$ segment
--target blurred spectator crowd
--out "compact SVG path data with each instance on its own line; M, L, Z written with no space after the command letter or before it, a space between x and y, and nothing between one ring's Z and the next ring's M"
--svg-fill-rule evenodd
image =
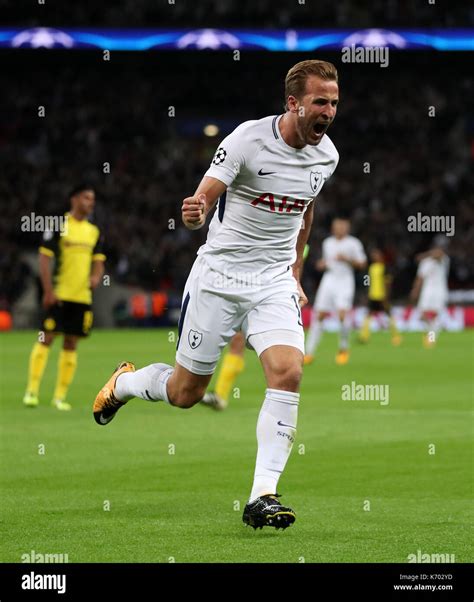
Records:
M181 199L193 193L221 139L242 121L283 112L283 80L289 66L307 57L285 53L251 53L234 62L229 53L156 53L113 56L109 63L96 53L23 51L9 56L8 67L2 74L2 94L0 116L0 193L2 212L0 223L0 305L9 307L21 295L30 273L23 254L37 248L40 234L21 231L21 217L33 213L50 216L68 210L67 192L78 182L91 181L97 188L95 219L105 235L108 273L120 282L150 290L181 291L198 247L205 241L205 229L191 233L180 224ZM448 239L447 251L452 260L450 287L474 287L474 271L470 255L474 225L472 160L473 146L473 119L468 106L473 90L466 55L406 53L392 54L390 66L342 64L338 53L319 56L335 62L340 74L341 99L338 114L329 134L341 154L338 169L317 200L310 255L305 268L304 284L311 297L319 277L313 266L334 214L351 215L354 232L368 249L380 245L395 276L393 288L394 299L405 298L416 270L414 255L429 246L435 233L410 233L406 219L415 214L456 216L455 236ZM203 134L205 124L215 124L221 129L215 138ZM45 117L39 117L39 107L44 107Z
M185 27L198 28L261 27L265 28L308 27L316 28L331 27L411 27L468 27L474 24L474 9L470 3L462 0L438 0L434 2L406 0L373 0L369 2L354 0L281 0L177 0L115 0L111 2L93 2L89 0L76 0L72 3L61 0L48 0L35 6L25 7L24 3L7 0L0 0L3 25L23 25L29 27L45 25L53 26L152 27Z

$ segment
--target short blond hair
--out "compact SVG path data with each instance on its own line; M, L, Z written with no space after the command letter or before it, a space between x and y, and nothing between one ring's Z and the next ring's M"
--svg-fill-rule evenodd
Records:
M330 62L319 60L305 60L294 65L288 72L285 79L285 109L287 109L287 104L288 96L292 95L296 98L300 98L305 94L307 77L315 75L325 80L338 82L338 75L336 67Z

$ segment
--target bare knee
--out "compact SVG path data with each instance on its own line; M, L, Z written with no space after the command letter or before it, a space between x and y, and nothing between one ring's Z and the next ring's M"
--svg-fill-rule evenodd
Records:
M272 374L269 380L269 387L281 390L297 392L299 388L302 376L302 366L295 362L290 363L292 364L284 364L276 367L272 370Z
M63 349L69 351L75 351L77 347L78 337L71 335L66 335L64 336L63 345Z
M41 344L48 347L54 342L55 335L52 333L44 333L44 335L43 340L40 340Z
M197 403L201 401L205 393L207 387L212 377L212 373L209 374L199 375L192 373L177 362L174 370L168 381L167 386L168 397L171 405L185 409L191 408Z
M197 403L201 401L205 393L205 387L199 387L189 388L181 387L175 392L170 396L170 404L183 409L188 409L192 407Z

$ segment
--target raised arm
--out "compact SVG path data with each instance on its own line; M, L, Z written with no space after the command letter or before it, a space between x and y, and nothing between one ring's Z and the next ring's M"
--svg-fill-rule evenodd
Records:
M214 207L220 196L225 192L227 187L224 183L217 179L209 176L204 176L195 192L193 196L184 199L182 207L182 219L184 224L188 229L193 230L201 228L205 223L208 214Z

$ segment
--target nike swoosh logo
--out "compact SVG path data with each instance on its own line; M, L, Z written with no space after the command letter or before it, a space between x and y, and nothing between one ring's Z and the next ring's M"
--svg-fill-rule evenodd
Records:
M296 427L291 425L286 424L280 421L277 422L278 425L288 427L296 430Z
M108 424L109 420L104 418L101 414L99 417L99 419L100 423L104 425Z
M264 172L261 168L258 173L259 176L270 175L272 175L276 173L277 172Z

